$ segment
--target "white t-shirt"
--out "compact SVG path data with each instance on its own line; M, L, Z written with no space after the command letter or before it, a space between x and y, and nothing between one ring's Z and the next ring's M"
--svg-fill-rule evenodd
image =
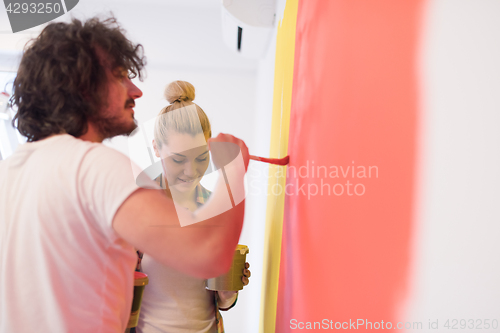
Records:
M130 313L133 294L133 273L137 258L134 248L117 236L112 227L112 220L118 208L137 188L132 172L133 164L126 156L101 144L86 142L66 134L53 136L43 140L19 146L13 155L0 163L0 332L124 332Z

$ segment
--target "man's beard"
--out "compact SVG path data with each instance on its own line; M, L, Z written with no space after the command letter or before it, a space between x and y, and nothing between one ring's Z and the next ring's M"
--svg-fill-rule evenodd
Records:
M118 123L120 117L111 117L107 118L103 117L99 119L98 118L95 124L99 133L106 139L121 135L128 136L138 127L137 122L134 118L134 123L128 123L126 124L122 123Z
M133 123L121 123L120 120L121 116L115 116L100 115L93 122L97 128L98 132L102 135L103 139L106 139L121 135L128 136L138 127L137 121L133 118ZM125 105L125 108L134 107L135 103L133 99L128 99Z

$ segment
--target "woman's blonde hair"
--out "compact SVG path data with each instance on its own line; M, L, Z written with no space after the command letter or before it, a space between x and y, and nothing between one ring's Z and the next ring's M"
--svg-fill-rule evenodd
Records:
M193 85L185 81L173 81L165 89L164 96L170 104L162 109L158 115L155 122L154 136L156 144L160 148L162 144L167 144L167 136L169 131L175 131L179 133L186 133L194 136L202 132L207 140L211 137L211 126L208 118L204 111L196 104L193 101L195 97L195 89ZM171 111L178 110L174 112Z

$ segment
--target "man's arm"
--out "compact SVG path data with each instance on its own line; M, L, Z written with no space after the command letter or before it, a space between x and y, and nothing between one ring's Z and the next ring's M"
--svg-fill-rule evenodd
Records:
M162 191L156 190L142 189L136 190L121 206L113 218L113 228L123 239L161 263L188 274L202 278L207 278L221 275L229 269L241 231L244 215L244 200L232 208L214 217L214 212L227 201L227 189L224 177L220 176L218 181L209 201L201 208L193 213L187 210L180 209L176 211L173 201L165 196ZM232 190L241 191L243 187L244 168L236 167L225 167L225 173ZM242 141L234 138L223 137L222 139L239 144L246 168L248 164L248 152ZM180 227L179 219L189 222L187 227Z

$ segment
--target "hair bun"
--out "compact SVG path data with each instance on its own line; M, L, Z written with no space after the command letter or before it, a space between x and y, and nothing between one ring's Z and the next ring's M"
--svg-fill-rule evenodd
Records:
M193 85L188 82L184 81L177 80L172 82L165 87L164 95L167 101L171 104L178 101L191 102L195 99L195 89Z

